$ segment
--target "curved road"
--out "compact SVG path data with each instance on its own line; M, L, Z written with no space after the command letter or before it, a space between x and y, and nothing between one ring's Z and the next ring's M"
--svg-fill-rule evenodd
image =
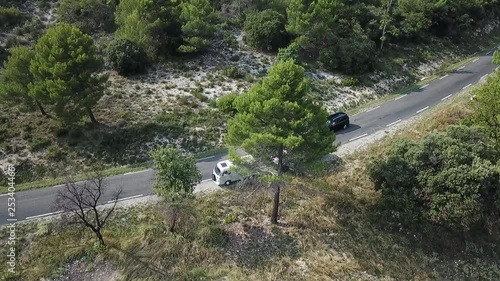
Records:
M486 55L481 55L476 59L463 67L444 76L406 95L399 96L392 100L379 106L374 107L351 117L351 126L346 130L337 133L337 142L345 143L362 138L396 124L403 120L425 111L464 89L483 79L497 67L491 63L492 58L491 51ZM57 191L63 187L62 185L20 192L16 192L16 218L7 218L7 195L0 195L0 224L4 224L17 221L27 220L50 215L57 211L54 207ZM106 180L110 190L120 186L123 191L121 195L122 200L136 198L152 194L152 185L154 178L154 170L147 170L108 177ZM197 165L202 173L204 180L198 190L209 183L212 169L217 162L228 158L226 154L220 154L203 159L199 159ZM107 203L112 194L108 194L101 199L103 204Z

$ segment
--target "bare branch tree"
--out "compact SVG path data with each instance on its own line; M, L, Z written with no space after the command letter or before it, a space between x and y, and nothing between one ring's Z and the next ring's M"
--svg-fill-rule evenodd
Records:
M102 230L106 224L109 218L114 211L119 198L122 192L121 188L114 191L112 197L113 205L109 207L99 206L103 203L100 200L107 190L102 169L96 168L89 174L89 180L79 183L77 183L70 179L66 181L65 188L58 192L56 203L57 208L71 217L70 223L80 224L92 230L98 238L100 245L104 246L105 244L102 234Z

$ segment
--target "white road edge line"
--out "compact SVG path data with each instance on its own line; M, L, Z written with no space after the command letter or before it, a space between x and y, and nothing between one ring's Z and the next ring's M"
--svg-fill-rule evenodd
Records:
M427 84L421 87L419 88L422 89L423 89L429 86L429 84Z
M197 161L200 161L210 159L216 157L214 156L210 156L208 157L197 159Z
M398 100L408 95L406 94L395 98L394 100Z
M451 97L453 94L451 94L441 99L443 101Z
M466 67L465 66L461 66L463 67L458 68L458 70L462 70Z
M385 126L388 127L392 126L402 121L402 119L400 119L387 125Z
M471 83L462 88L463 89L465 89L471 86L473 84Z
M373 108L372 108L364 112L369 112L379 108L382 106L378 106Z
M32 219L37 218L53 215L62 213L64 211L60 210L62 211L53 212L39 215L27 217L24 219L28 220Z
M439 78L441 80L449 76L449 74L447 74Z
M206 180L202 180L201 183L210 181L213 179L204 179Z
M485 79L489 74L486 74L484 75L479 79L481 80Z
M140 197L144 196L143 194L139 194L139 195L130 196L128 197L120 198L117 200L116 200L118 202L131 199ZM115 200L109 200L111 201L107 201L107 203L114 203L115 201Z
M479 60L479 58L476 58L476 59L471 62L473 63Z
M430 106L426 106L426 107L421 109L416 112L416 114L418 114L430 108L428 107Z
M122 175L128 175L140 173L148 171L149 170L142 170L142 171L128 172Z
M362 138L368 135L368 133L366 133L364 134L354 138L350 139L349 142L352 141Z
M0 197L5 196L9 195L8 194L8 193L4 194L0 194Z

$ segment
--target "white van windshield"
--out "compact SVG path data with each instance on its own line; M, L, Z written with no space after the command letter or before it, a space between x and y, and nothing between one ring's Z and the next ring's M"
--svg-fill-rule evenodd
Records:
M214 170L215 170L216 175L219 175L219 177L221 172L220 169L216 166Z

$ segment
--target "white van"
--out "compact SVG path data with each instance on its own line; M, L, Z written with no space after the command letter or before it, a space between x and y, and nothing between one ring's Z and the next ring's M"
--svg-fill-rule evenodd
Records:
M240 181L244 178L242 175L236 171L235 166L232 161L228 160L224 160L217 163L213 170L212 175L212 179L217 185L221 186L223 185L228 186L235 182ZM241 158L247 161L252 161L253 157L250 155L246 155Z
M225 160L225 161L218 162L213 170L212 176L212 180L219 186L224 185L229 186L231 183L242 180L242 176L237 172L231 170L231 167L234 167L233 163L229 160Z

